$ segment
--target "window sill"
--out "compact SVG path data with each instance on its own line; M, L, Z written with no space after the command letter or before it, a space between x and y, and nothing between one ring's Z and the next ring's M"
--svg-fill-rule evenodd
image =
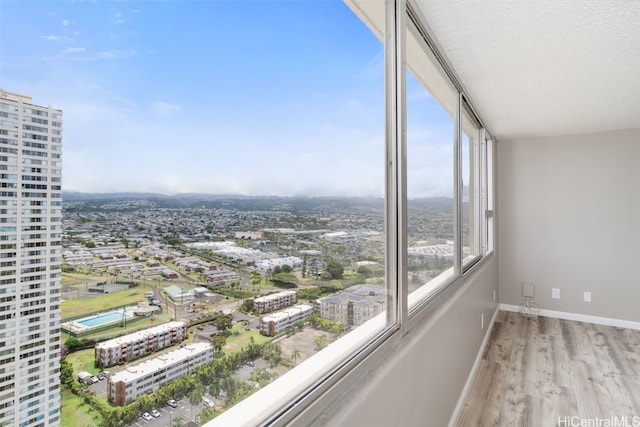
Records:
M278 378L254 394L248 397L206 424L207 427L224 426L254 426L266 424L275 420L287 419L287 411L295 407L303 406L302 400L313 398L322 393L342 377L344 373L361 361L383 341L394 332L394 328L386 328L386 313L383 312L329 345L321 351L312 356ZM294 417L293 413L288 417Z

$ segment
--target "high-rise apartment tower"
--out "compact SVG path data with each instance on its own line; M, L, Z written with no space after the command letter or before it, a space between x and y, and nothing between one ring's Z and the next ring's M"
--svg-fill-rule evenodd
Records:
M60 339L59 335L62 214L61 179L62 111L32 104L31 97L0 89L0 426L58 426L60 422Z

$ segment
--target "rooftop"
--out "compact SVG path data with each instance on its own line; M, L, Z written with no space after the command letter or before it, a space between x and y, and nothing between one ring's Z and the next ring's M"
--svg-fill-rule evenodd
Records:
M195 355L205 352L210 349L212 350L212 346L208 343L199 342L190 344L178 349L173 350L155 358L145 361L135 365L130 365L125 369L112 375L108 380L112 383L116 383L121 381L126 382L130 382L136 379L155 372L163 368L187 361Z

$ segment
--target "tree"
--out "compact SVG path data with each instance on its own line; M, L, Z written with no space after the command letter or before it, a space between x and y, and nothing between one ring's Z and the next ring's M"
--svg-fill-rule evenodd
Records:
M328 262L325 271L329 273L333 279L342 279L343 277L344 272L344 268L341 263L336 260L332 258Z
M272 281L277 285L287 287L296 287L298 279L295 274L282 272L273 275Z
M342 322L338 321L337 321L330 325L329 330L334 336L334 338L338 336L342 330Z
M224 335L220 334L219 335L215 335L211 336L210 340L212 345L214 349L214 351L221 351L224 347L226 343L226 338Z
M308 259L307 261L308 256L306 253L303 258L301 270L301 274L304 279L307 275L307 269Z
M357 268L357 273L360 274L366 278L367 278L371 277L372 273L371 269L365 266L361 266Z
M214 378L209 387L209 392L211 396L216 397L219 395L222 389L221 382L219 378Z
M180 245L180 240L178 237L172 236L173 237L169 237L166 239L166 243L174 247Z
M60 362L60 383L65 386L70 388L73 383L74 378L73 377L73 367L67 360L63 358Z
M195 412L193 409L193 407L199 405L202 401L204 394L204 387L200 383L196 383L195 385L189 394L189 401L192 407L193 419L195 422Z
M254 307L254 299L252 298L248 298L243 301L243 302L241 311L247 312L247 313L252 311Z
M139 412L146 412L152 409L154 403L152 398L151 395L147 394L142 394L144 395L139 396L136 400L137 407Z
M280 362L282 354L282 347L278 344L268 344L263 349L263 357L269 361L271 367L274 368Z
M259 273L255 271L252 271L250 275L250 283L255 286L259 285L262 279Z
M318 351L323 349L326 345L325 336L323 335L319 335L319 336L315 338L314 342Z
M289 265L286 264L281 267L281 272L286 273L291 273L293 270L293 268Z
M70 337L65 341L64 345L66 349L70 352L72 352L78 349L82 346L82 342L76 338L74 337Z
M232 327L232 322L233 318L232 314L224 314L221 312L219 312L213 322L213 323L216 327L218 331L223 332Z
M297 361L300 359L301 355L300 349L294 348L291 353L290 359L294 364L294 366L297 365Z

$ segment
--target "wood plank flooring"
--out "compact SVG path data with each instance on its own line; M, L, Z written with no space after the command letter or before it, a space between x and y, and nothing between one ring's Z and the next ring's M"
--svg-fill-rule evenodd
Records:
M458 420L458 427L512 426L555 427L619 425L624 426L640 425L640 331L545 317L526 317L518 313L500 311L471 390Z

